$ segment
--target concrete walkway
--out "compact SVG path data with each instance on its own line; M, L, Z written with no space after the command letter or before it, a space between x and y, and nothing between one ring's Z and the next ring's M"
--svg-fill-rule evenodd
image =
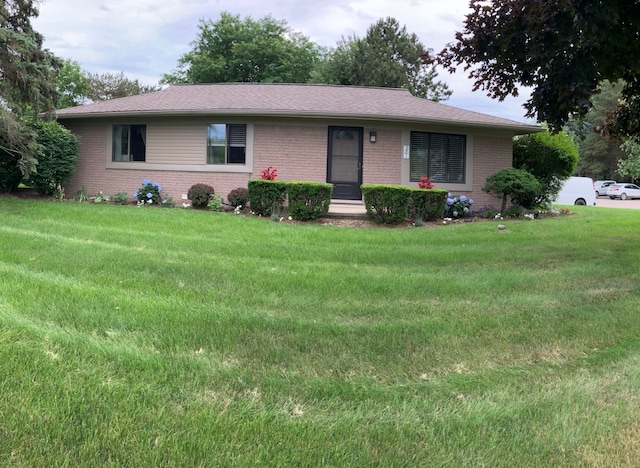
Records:
M366 216L366 211L364 203L362 201L354 200L332 200L330 206L328 216L344 217L365 218Z

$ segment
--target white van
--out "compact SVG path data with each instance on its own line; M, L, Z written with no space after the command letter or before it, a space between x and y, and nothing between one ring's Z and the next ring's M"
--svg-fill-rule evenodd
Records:
M554 204L577 205L583 205L596 206L596 193L593 181L591 178L583 177L571 177L564 181L562 188L554 201Z

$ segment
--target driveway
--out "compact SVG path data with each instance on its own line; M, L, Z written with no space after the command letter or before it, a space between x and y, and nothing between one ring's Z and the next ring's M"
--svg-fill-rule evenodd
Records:
M613 199L613 200L608 197L598 197L596 200L596 207L619 208L623 208L640 209L640 199L627 200Z

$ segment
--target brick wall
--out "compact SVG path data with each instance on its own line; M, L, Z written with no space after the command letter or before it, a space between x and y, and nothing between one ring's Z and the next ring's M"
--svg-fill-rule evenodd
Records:
M376 143L370 143L369 138L370 129L365 128L364 137L363 160L363 184L401 184L402 135L401 130L376 130Z
M485 205L492 205L498 209L501 203L500 199L486 193L481 190L486 181L487 177L506 167L512 167L512 150L513 146L511 137L494 137L474 136L474 170L473 183L474 191L466 195L474 199L476 210Z

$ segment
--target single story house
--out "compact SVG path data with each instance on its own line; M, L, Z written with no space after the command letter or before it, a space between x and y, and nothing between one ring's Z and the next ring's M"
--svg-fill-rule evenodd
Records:
M231 190L242 187L270 166L277 168L278 180L305 180L334 184L334 199L361 200L360 184L383 183L416 187L422 176L429 176L436 187L448 189L452 194L474 198L477 206L499 203L497 199L481 191L487 177L512 163L512 137L540 131L540 127L461 109L415 97L405 89L297 84L226 83L222 84L174 85L160 91L58 110L57 119L80 138L80 155L76 172L65 188L69 195L84 187L90 194L126 192L131 196L145 179L155 181L179 204L194 183L208 183L224 199Z

